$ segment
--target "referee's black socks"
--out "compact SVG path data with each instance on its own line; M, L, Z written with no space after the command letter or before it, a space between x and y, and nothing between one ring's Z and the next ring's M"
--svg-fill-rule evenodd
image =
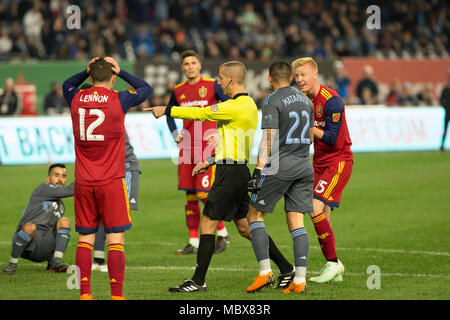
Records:
M205 283L205 279L208 268L215 249L215 234L200 234L200 239L197 256L197 266L194 274L192 280L198 285L202 285Z

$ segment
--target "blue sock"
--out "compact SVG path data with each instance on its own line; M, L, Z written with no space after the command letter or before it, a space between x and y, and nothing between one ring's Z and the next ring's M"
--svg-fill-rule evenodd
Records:
M23 252L28 245L31 240L31 237L25 231L21 230L14 234L12 241L12 247L11 260L9 260L13 263L17 263L18 260L21 256Z

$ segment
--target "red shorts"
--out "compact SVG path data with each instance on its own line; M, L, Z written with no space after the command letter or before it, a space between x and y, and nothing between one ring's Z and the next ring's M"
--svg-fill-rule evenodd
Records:
M178 167L178 189L183 190L195 192L209 192L214 180L215 170L215 165L211 166L204 174L198 174L192 177L192 172L196 164L179 164Z
M92 186L82 185L75 183L74 198L75 219L76 231L85 234L91 234L96 232L98 229L100 218L104 225L106 233L113 233L122 232L131 228L131 218L125 179L115 179L106 185Z
M339 206L343 190L350 178L352 171L353 161L341 161L325 167L318 167L314 166L314 198L321 200L325 204L331 207L332 210Z
M202 148L197 148L193 147L189 148L180 148L178 171L178 189L194 192L209 192L214 179L215 170L215 166L211 166L204 174L198 174L192 177L192 172L197 163L207 160L205 159L214 153L214 149L205 142L202 143Z

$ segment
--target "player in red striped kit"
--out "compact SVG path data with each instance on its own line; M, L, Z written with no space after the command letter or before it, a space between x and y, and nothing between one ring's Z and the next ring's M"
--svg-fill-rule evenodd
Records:
M204 161L210 156L214 154L214 145L208 145L208 137L216 132L217 123L213 121L205 121L183 120L183 130L178 130L173 118L167 117L167 124L175 140L180 148L178 171L178 189L186 191L187 203L185 207L186 221L189 232L189 242L183 249L175 250L177 255L196 253L199 243L199 235L200 213L199 199L205 204L207 195L214 180L215 166L210 167L205 173L192 176L192 172L195 165ZM181 68L187 80L177 85L172 93L168 106L205 107L230 99L223 92L221 88L214 79L202 77L200 57L193 49L182 52L181 59ZM223 221L217 227L217 239L215 253L220 253L225 249L230 237Z
M343 190L350 178L353 165L353 154L350 148L352 144L347 126L345 114L345 106L340 96L333 90L323 85L318 82L318 65L311 57L296 59L292 64L296 83L314 104L314 118L315 122L314 133L314 155L313 159L314 175L314 197L313 202L314 212L311 216L323 254L327 261L319 276L310 278L312 282L324 283L330 281L342 281L343 265L337 257L334 234L330 222L330 211L339 206Z
M92 300L90 281L92 261L92 250L100 218L105 228L108 246L108 268L112 300L123 300L123 284L125 267L124 232L132 227L127 191L124 177L125 155L125 135L124 118L128 109L141 103L151 95L152 89L145 81L122 70L114 59L109 57L97 58L91 60L86 70L71 77L63 83L64 96L70 106L75 146L75 180L74 203L76 226L79 237L76 253L76 264L80 270L80 299L85 300ZM117 75L129 83L136 90L112 91ZM93 84L91 88L83 90L77 88L89 77Z

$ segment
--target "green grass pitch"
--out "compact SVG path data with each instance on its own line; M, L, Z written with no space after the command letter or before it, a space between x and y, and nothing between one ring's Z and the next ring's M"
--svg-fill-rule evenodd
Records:
M450 152L407 152L403 153L376 153L356 154L352 177L344 192L341 207L332 213L332 223L335 234L338 255L346 267L343 283L309 284L309 291L303 295L284 295L280 291L268 288L256 294L247 294L245 290L259 270L249 241L240 237L232 223L226 223L232 237L230 245L222 254L214 255L207 276L208 292L189 294L168 292L168 287L180 284L183 280L192 276L196 260L195 255L175 256L174 251L184 246L187 241L184 212L185 199L184 192L177 190L177 168L170 160L141 160L142 169L140 199L140 211L132 212L133 228L126 232L125 248L127 269L125 275L124 294L128 299L147 300L311 300L321 299L372 300L429 299L446 300L450 297ZM33 189L45 179L47 166L12 166L0 168L0 268L4 268L9 260L12 236L24 208ZM17 273L12 276L0 276L0 300L42 300L79 299L79 290L68 288L71 274L50 274L45 271L46 263L37 264L21 259ZM292 241L285 223L282 200L275 212L267 217L266 224L269 233L289 260L293 262ZM308 277L318 274L324 262L311 221L306 217L305 222L310 242ZM108 273L93 272L91 283L94 299L110 299ZM64 258L65 263L74 264L77 234L74 230L73 197L65 200L66 214L72 221L72 237ZM377 266L380 272L379 283L375 281L375 275L367 271L370 266ZM73 179L73 165L69 165L69 184ZM272 265L277 275L277 266ZM378 288L368 288L378 284Z

